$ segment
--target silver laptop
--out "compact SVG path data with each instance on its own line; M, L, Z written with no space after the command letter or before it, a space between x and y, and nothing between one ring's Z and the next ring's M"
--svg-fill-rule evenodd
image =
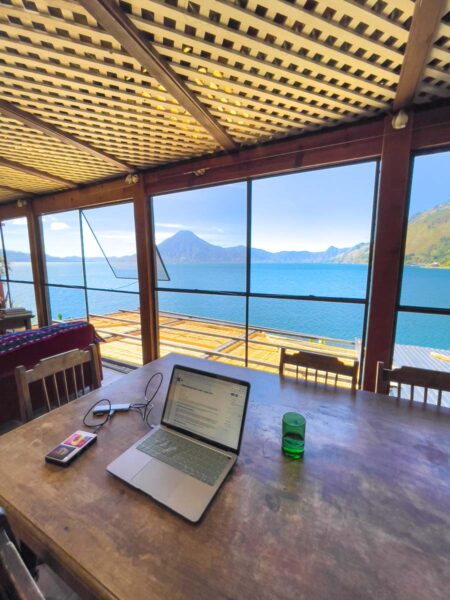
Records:
M109 472L148 494L155 499L192 522L199 520L235 463L239 453L248 400L250 383L214 374L176 365L173 370L160 426L156 427L110 464L107 468Z

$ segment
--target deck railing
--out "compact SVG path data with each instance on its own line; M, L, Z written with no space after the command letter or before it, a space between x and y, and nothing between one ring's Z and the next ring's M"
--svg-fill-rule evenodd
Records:
M295 351L302 348L311 351L330 353L343 359L352 360L356 358L357 347L356 341L352 341L311 334L300 333L267 327L250 326L248 330L248 348L272 351L274 355L274 361L264 360L245 351L246 339L246 332L243 324L230 321L170 312L160 312L160 335L161 355L174 350L213 360L221 360L271 370L278 369L278 350L282 347ZM141 342L140 333L135 332L140 326L140 320L131 316L139 317L139 311L125 310L109 315L90 314L89 318L100 335L105 336L102 353L105 357L115 360L114 351L108 340L114 340L135 345ZM198 344L192 338L193 334L199 339L223 341L210 348ZM256 336L267 336L269 339L256 339ZM132 327L133 333L128 332L126 327ZM204 329L210 325L211 331ZM235 353L239 349L241 354Z

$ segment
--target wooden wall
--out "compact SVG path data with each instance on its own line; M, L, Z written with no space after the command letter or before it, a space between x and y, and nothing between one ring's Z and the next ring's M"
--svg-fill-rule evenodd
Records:
M411 157L417 152L443 148L450 145L450 106L410 111L407 128L400 130L393 130L390 116L363 123L348 125L233 153L193 160L139 173L139 183L129 185L121 178L55 194L28 199L20 207L15 203L0 205L0 221L25 216L28 220L38 318L41 325L48 322L49 317L47 300L43 283L44 269L42 250L42 234L38 217L44 213L104 205L125 200L134 201L144 362L155 359L158 350L157 313L154 291L155 281L152 230L147 200L150 195L190 189L202 186L241 180L249 177L293 172L369 159L381 159L381 165L375 229L374 252L364 373L364 389L374 389L375 368L377 359L390 363L395 332L396 310L400 282L409 186Z

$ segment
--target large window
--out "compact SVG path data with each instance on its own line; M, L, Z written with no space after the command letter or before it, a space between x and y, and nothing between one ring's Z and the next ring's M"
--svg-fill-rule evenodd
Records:
M171 280L157 286L160 322L160 353L179 351L217 360L269 370L277 369L280 347L299 348L330 353L346 359L362 359L363 349L377 163L370 162L157 196L152 199L156 243Z
M0 223L0 279L3 293L7 306L16 308L20 307L33 312L34 316L33 322L37 323L35 299L27 223L26 218L19 218L4 221Z
M172 351L183 352L197 356L245 365L245 356L241 361L240 354L245 341L247 271L247 183L238 183L155 197L152 202L157 247L168 274L169 280L163 281L157 289L160 327L160 353L165 354Z
M77 319L89 319L106 342L102 346L102 356L110 360L138 365L142 364L142 352L134 216L132 203L126 202L104 207L46 215L42 217L42 222L46 259L46 280L52 321L56 322Z
M450 156L450 151L417 156L414 158L407 229L406 234L405 253L400 300L398 309L396 339L393 361L394 366L406 365L437 370L450 371ZM450 405L450 394L445 392L443 399L444 404ZM435 401L435 395L430 395L428 401Z

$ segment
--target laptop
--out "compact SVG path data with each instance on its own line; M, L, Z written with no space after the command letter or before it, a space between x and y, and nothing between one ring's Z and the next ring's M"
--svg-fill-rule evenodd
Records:
M153 429L110 464L107 470L192 522L199 520L237 460L240 448L249 395L250 383L239 380L182 366L174 365L164 407L161 424Z

